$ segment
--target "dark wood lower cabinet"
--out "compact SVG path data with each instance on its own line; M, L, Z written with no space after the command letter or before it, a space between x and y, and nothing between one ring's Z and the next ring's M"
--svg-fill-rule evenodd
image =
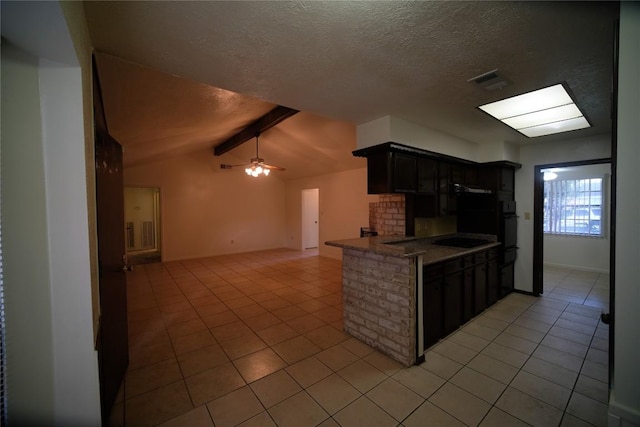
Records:
M464 276L462 271L458 271L458 272L444 276L444 290L443 294L444 300L444 310L443 331L443 335L447 335L457 329L462 323L463 284L464 280Z
M496 252L495 257L489 259L487 263L487 305L489 306L497 302L500 297L499 293L500 291L500 284L498 276L498 258Z
M439 274L434 277L424 278L423 304L424 318L423 322L424 326L424 340L425 348L435 344L443 335L443 309L442 286L442 278Z
M440 339L453 332L466 322L492 304L497 301L500 291L499 271L497 250L487 250L463 257L453 259L449 261L423 266L423 316L424 344L426 348L434 344Z

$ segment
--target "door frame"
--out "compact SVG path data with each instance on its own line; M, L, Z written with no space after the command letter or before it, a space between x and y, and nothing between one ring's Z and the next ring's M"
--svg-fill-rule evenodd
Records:
M319 188L301 189L301 250L312 249L312 247L307 247L307 243L309 240L310 233L315 233L316 248L319 247L319 223L316 230L311 230L311 227L307 223L307 218L309 215L309 206L308 201L312 200L315 207L314 211L315 213L316 222L319 222ZM311 197L307 196L311 194Z
M537 296L543 293L544 248L544 183L542 170L552 168L556 168L582 166L598 164L612 164L612 158L601 158L597 159L536 165L534 167L534 213L533 226L534 230L533 249L533 280L532 295ZM609 224L610 238L610 245L612 245L614 232L615 212L615 205L610 201L610 207L611 211ZM610 272L613 268L613 258L610 261ZM612 187L611 192L613 196L614 189ZM612 282L609 286L613 286Z

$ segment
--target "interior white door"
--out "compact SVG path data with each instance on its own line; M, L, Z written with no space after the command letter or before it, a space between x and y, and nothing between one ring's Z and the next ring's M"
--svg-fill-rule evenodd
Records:
M317 248L319 243L319 188L302 190L302 237L303 249Z

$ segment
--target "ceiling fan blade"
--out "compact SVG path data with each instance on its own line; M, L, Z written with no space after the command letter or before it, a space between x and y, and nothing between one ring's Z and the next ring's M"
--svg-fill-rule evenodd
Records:
M273 165L266 164L264 163L260 163L260 167L261 166L264 168L271 169L269 170L285 171L286 169L282 167Z
M220 165L221 169L231 169L235 167L249 167L252 165L250 164L222 164Z

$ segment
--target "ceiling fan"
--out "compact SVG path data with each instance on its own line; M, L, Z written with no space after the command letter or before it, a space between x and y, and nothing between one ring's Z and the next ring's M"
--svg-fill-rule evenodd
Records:
M245 173L250 176L257 177L261 175L268 176L271 170L284 171L287 170L279 166L271 165L264 163L264 159L260 158L258 149L259 147L259 133L257 133L255 137L256 139L256 157L250 159L250 164L241 164L235 165L225 164L221 164L221 169L232 169L230 168L245 166Z

